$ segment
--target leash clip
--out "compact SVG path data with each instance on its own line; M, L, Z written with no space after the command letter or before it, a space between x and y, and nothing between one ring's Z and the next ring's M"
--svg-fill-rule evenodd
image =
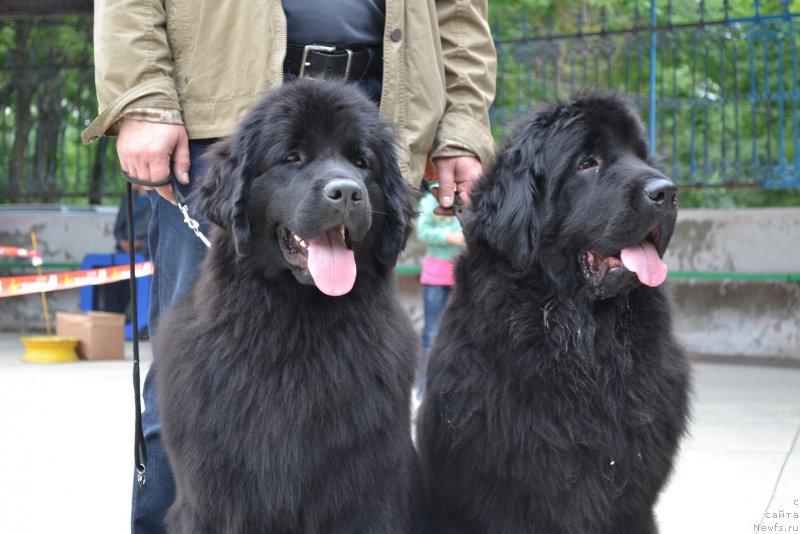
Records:
M136 468L137 474L137 479L138 485L143 488L146 482L145 470L145 466L142 464L138 464Z
M209 241L206 237L199 229L200 225L197 221L190 217L188 207L186 204L178 200L177 205L184 217L184 221L187 225L204 244L208 249L212 246Z

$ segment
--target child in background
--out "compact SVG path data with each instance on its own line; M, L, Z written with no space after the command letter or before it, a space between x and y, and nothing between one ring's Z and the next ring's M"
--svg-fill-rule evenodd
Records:
M434 183L429 186L429 192L426 192L419 203L419 214L416 227L417 237L428 247L423 262L420 281L423 286L424 308L424 324L422 334L422 357L418 373L417 386L417 396L421 395L424 389L428 352L435 336L441 314L445 306L454 282L453 270L454 260L465 243L459 220L454 215L439 215L434 213L434 209L439 206L438 201L430 191L439 186Z

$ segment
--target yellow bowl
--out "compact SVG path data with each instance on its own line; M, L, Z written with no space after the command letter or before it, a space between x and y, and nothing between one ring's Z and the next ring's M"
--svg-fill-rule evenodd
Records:
M78 357L76 351L79 340L77 337L57 336L32 336L20 338L26 349L22 359L23 362L34 363L64 363L78 361Z

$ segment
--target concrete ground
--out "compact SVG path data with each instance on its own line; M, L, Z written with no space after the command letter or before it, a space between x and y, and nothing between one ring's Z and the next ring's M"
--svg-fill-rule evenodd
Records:
M17 335L0 333L0 532L10 534L91 533L108 534L128 532L133 458L133 403L130 344L125 361L41 365L20 363L23 348ZM741 534L757 532L800 532L800 369L709 363L694 363L695 394L691 435L685 440L673 478L663 494L657 509L662 534ZM145 369L150 360L149 343L143 343L142 358Z

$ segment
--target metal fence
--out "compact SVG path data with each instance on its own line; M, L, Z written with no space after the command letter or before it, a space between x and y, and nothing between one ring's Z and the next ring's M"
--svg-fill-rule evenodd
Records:
M798 38L800 34L800 3L796 1L750 2L653 0L642 9L631 3L612 12L583 5L572 7L561 6L544 16L533 8L526 12L524 0L519 0L516 11L510 14L505 3L493 3L492 19L498 50L499 67L498 94L492 116L497 137L506 137L512 124L539 102L587 91L610 90L626 93L639 108L650 133L651 145L675 180L684 185L707 186L722 185L780 187L800 187L800 151L798 145Z
M738 1L654 0L650 2L617 2L613 10L593 7L587 3L545 3L534 0L494 0L489 9L498 51L498 94L491 112L496 136L502 142L516 121L539 103L585 91L610 90L625 92L640 109L651 136L652 146L674 179L683 185L708 186L720 185L800 188L800 151L798 147L798 38L800 34L800 0ZM96 114L91 45L92 39L91 17L72 17L0 20L0 202L115 203L122 190L113 139L106 138L84 147L79 135Z
M86 16L31 18L0 21L0 202L23 203L31 202L100 203L104 198L117 199L122 190L118 168L108 138L89 147L81 144L80 133L97 112L92 61L92 19Z

